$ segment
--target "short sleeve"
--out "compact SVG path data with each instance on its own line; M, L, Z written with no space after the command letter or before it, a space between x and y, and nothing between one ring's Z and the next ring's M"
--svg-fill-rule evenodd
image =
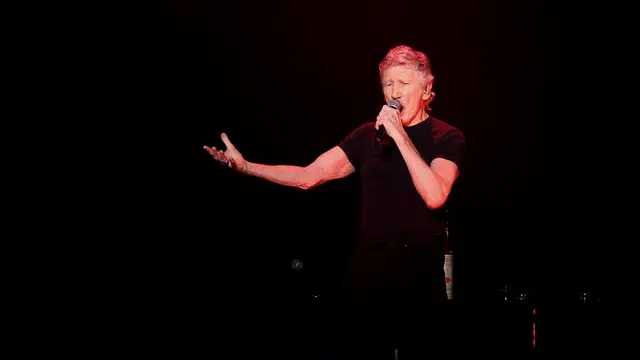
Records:
M372 125L366 122L355 129L346 137L343 140L338 146L342 149L353 166L358 170L361 166L364 153L369 130Z
M466 147L466 139L463 133L458 129L454 128L446 133L442 140L438 144L436 153L434 158L443 158L456 163L460 168L464 159L464 154Z

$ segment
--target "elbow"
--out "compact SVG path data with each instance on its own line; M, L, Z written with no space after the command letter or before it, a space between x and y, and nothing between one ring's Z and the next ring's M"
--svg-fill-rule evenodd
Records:
M298 186L298 189L300 189L304 191L307 191L315 188L319 184L311 183L303 183Z
M434 191L431 193L427 193L427 195L423 197L427 207L431 210L436 210L442 208L447 202L450 191L450 187L445 186L443 185L439 191Z
M432 197L426 196L425 199L424 198L427 207L431 210L436 210L441 208L445 205L447 201L447 197L448 197L446 193L444 193L439 196L430 196Z
M446 202L447 201L441 200L435 200L431 199L433 200L427 200L426 202L426 206L431 210L436 210L442 207L443 207Z

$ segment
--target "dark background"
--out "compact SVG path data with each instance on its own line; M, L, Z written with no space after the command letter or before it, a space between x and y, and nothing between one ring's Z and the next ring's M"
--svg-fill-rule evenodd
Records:
M260 163L305 165L336 144L361 122L373 120L383 102L376 65L391 47L405 43L428 54L435 75L433 115L461 129L468 138L468 158L451 200L451 246L456 252L455 298L474 303L496 298L504 284L544 301L575 300L583 290L612 297L612 257L623 234L628 181L624 175L628 133L620 124L618 62L612 28L604 23L617 19L615 11L577 1L378 1L367 2L325 1L212 2L208 1L131 2L101 6L88 2L15 2L15 35L10 42L10 103L16 106L13 118L28 129L29 144L44 141L54 162L47 171L47 180L35 187L54 214L63 203L79 210L77 223L90 226L83 234L135 267L133 290L158 289L156 302L174 298L187 317L227 313L275 316L289 304L312 293L330 297L341 284L346 258L357 227L358 187L356 176L304 192L241 176L217 165L202 148L203 144L222 146L219 134L224 131L247 159ZM291 272L292 259L303 259L303 273ZM59 185L79 196L60 201ZM22 144L23 153L42 151ZM97 209L93 212L82 212L80 204Z

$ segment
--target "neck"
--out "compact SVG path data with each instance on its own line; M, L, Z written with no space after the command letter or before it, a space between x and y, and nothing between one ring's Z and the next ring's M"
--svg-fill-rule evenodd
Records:
M428 119L430 115L423 109L421 109L405 126L411 127L420 123L427 120Z

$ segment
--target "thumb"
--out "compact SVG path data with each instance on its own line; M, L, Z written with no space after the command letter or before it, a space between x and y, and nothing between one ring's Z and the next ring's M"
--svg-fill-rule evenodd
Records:
M227 149L231 150L235 150L235 148L233 144L230 141L226 133L222 133L221 136L221 138L223 142L227 148Z

